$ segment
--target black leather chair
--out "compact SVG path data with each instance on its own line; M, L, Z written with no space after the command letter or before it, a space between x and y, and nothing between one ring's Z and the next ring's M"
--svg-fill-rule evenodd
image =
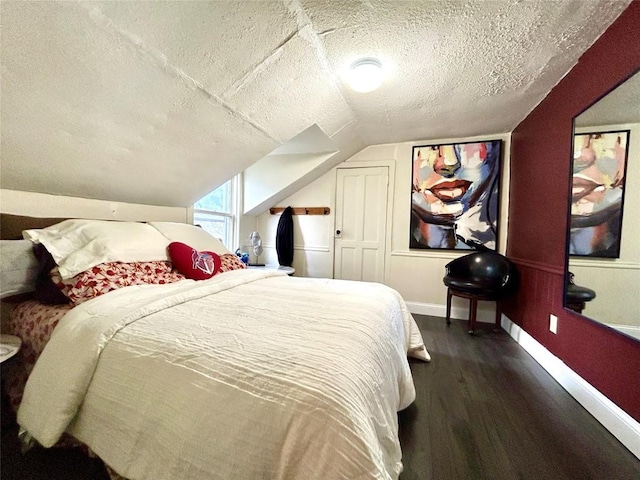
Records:
M500 299L514 291L517 287L518 276L516 267L508 258L493 251L479 251L453 260L446 265L446 274L443 279L444 283L448 288L447 293L447 308L446 317L447 325L450 325L451 305L452 296L462 297L470 300L469 321L469 333L473 334L475 327L478 301L496 301L496 308L495 327L499 330L501 317Z
M596 292L589 288L577 285L574 282L574 275L572 272L568 272L566 298L566 307L578 313L582 313L586 306L586 302L593 300L596 296Z

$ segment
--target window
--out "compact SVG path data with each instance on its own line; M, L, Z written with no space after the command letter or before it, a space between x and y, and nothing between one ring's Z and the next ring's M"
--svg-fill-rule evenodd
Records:
M236 182L233 178L198 201L194 205L194 224L199 225L215 237L220 239L229 250L233 251L234 235L236 222L235 201L235 186Z

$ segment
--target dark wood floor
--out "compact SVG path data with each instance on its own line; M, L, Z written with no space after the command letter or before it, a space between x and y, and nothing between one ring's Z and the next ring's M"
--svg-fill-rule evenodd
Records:
M640 462L579 404L528 354L504 332L493 334L490 325L481 324L474 337L467 334L467 322L455 321L447 328L444 319L415 315L432 358L431 364L411 362L417 393L417 401L400 414L400 437L405 468L400 480L541 479L558 480L640 480Z
M416 402L399 414L404 470L400 480L431 480L513 479L536 480L640 480L640 462L573 399L522 349L505 333L495 334L481 324L475 336L468 336L466 322L456 321L447 329L444 319L415 315L433 359L431 363L411 362L417 393ZM35 449L21 455L15 428L3 428L0 473L1 479L92 480L109 479L99 460L91 460L79 452Z

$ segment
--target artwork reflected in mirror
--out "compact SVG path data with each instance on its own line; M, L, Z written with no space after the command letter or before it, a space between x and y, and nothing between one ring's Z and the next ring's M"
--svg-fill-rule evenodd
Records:
M569 232L567 232L567 260L565 298L565 307L579 312L590 319L603 324L640 341L640 296L637 289L640 284L640 73L637 72L575 118L573 135L574 141L571 168L571 182L568 193L570 208Z
M619 258L626 166L629 130L607 132L593 132L574 135L574 147L570 233L569 254L596 257Z

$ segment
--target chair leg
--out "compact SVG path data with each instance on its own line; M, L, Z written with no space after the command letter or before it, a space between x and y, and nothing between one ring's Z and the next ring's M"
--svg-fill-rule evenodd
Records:
M496 333L501 331L501 304L500 300L496 300L496 312L495 323L494 332L497 332Z
M477 299L476 297L472 297L470 301L469 324L469 334L473 334L475 329L477 309Z
M450 289L447 289L447 298L446 319L446 324L450 326L451 322L450 318L451 312L452 294L450 290Z

